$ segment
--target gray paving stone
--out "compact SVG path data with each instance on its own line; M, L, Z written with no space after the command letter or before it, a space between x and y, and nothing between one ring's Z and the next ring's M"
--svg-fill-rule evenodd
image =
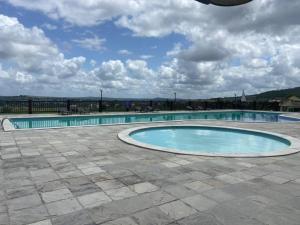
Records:
M126 186L133 185L139 183L143 182L142 181L142 179L136 175L131 175L133 176L127 176L118 178L118 180L122 182L123 184L128 185Z
M194 209L186 205L186 204L179 200L159 206L160 210L161 210L172 219L177 220L184 218L196 213L197 211Z
M216 202L205 197L199 194L194 196L193 196L182 199L182 201L191 206L199 211L205 211L212 208L216 206L217 204Z
M74 197L73 196L69 189L59 189L54 191L42 193L41 194L43 201L47 203L57 201L66 199L70 198Z
M79 169L81 170L83 174L88 175L90 175L100 173L105 172L104 170L99 167L91 167L87 168Z
M64 215L59 216L52 219L52 225L96 225L85 210L81 210L76 212Z
M47 219L49 220L44 220L37 222L29 224L27 225L52 225L51 220Z
M94 183L101 182L101 181L110 180L114 178L110 175L111 174L106 173L100 173L96 174L93 174L88 176L90 180Z
M222 174L224 175L220 175L215 178L218 179L226 183L230 184L234 184L239 183L244 181L243 179L233 176L226 174Z
M289 179L284 178L271 174L267 175L262 177L262 178L268 181L270 181L277 184L282 184L286 183L290 181Z
M66 187L61 180L55 180L57 181L52 181L44 183L40 183L36 185L38 191L41 192L48 192L60 189L62 189L66 188Z
M258 220L265 224L270 225L298 225L299 223L299 217L297 221L292 220L280 213L276 212L266 209L265 210L261 212L256 216Z
M16 210L10 211L9 215L10 217L10 221L11 225L21 225L28 224L36 222L47 219L49 216L46 209L43 205L40 205L40 206L29 208L24 209L20 210Z
M198 192L189 189L181 185L170 185L163 188L167 193L168 193L179 199L180 199L194 195L198 194L196 193Z
M108 190L115 189L119 188L124 187L124 184L120 182L117 180L107 180L105 181L98 182L95 184L101 188L101 189L105 191Z
M213 188L213 187L207 184L200 181L195 181L193 182L184 184L184 186L186 186L188 188L200 193L201 192L209 190Z
M7 156L17 154L17 158L0 160L0 224L11 225L17 224L26 225L51 219L52 223L58 225L92 225L104 223L129 224L147 223L160 224L164 217L158 215L168 216L159 207L168 203L198 195L196 191L190 189L182 185L189 183L210 185L211 189L205 191L198 187L198 191L207 199L215 202L216 206L206 209L204 214L198 211L191 215L176 221L171 221L168 225L214 224L231 225L299 225L299 205L300 153L289 156L270 158L240 159L216 158L193 156L183 156L146 150L125 144L117 139L117 133L127 127L139 126L131 124L126 126L97 127L50 130L33 130L29 132L0 133L0 152ZM26 199L26 196L41 194L47 192L53 192L60 189L69 189L77 201L72 204L62 203L52 208L65 214L48 216L48 210L43 206L71 199L65 199L47 203L33 198ZM300 138L299 124L266 124L230 123L231 126L259 129L283 133ZM125 199L112 201L98 205L97 197L93 198L89 194L121 188L125 186L135 191L136 195ZM205 125L228 125L228 122L218 121L200 121ZM138 184L148 182L158 187L159 191L142 185L138 191ZM198 207L202 204L207 207L204 200L190 199ZM85 206L91 208L82 209L81 197L86 197ZM140 223L133 215L140 215ZM194 121L186 121L191 124L198 123ZM157 208L161 213L151 211ZM186 207L194 208L186 202ZM178 124L173 121L168 124ZM146 191L154 191L147 193L142 193ZM64 197L54 196L60 199Z
M51 216L57 216L71 213L77 211L81 210L82 208L76 199L72 198L70 199L68 199L54 202L46 204L46 206Z
M19 210L22 209L29 208L40 205L42 204L41 200L38 194L32 194L34 195L29 195L17 198L12 199L7 201L7 203L9 211Z
M112 221L105 223L101 224L104 225L140 225L138 224L132 219L128 217L123 217L125 218L122 218Z
M99 206L106 203L110 202L112 200L103 192L96 192L94 193L85 195L78 197L79 202L83 205L84 208L91 208Z
M228 201L234 199L234 196L219 189L212 189L201 193L202 195L211 199L217 202L223 202Z
M21 197L34 194L37 194L36 190L34 186L25 186L21 187L17 187L11 188L6 190L6 195L8 199L12 199Z
M178 221L178 224L183 225L222 225L214 216L209 214L203 213L199 213L192 215L183 219Z
M0 225L8 225L9 223L9 217L7 213L0 213Z
M157 207L153 208L151 208L141 212L137 213L132 216L138 224L143 225L165 225L171 223L173 220L163 212Z
M121 187L123 188L113 189L105 191L106 193L111 199L116 200L120 200L125 198L129 198L137 195L136 193L131 190L127 187Z
M84 177L80 177L76 178L66 179L65 178L64 183L73 194L75 196L79 196L92 193L101 191L101 190L96 184L91 182L88 178Z
M153 192L158 190L159 188L156 186L148 182L143 182L145 183L141 183L135 184L129 187L133 190L133 191L139 194L150 192Z
M152 192L117 201L114 201L92 209L88 210L91 216L96 223L102 223L106 222L130 215L143 210L169 202L176 200L174 197L166 193L159 191L155 192Z
M106 171L114 177L114 178L118 178L128 176L134 175L131 171L123 169L114 169L112 170Z
M218 205L211 210L206 212L214 216L217 220L221 222L222 225L269 225L264 223L263 223L258 220L255 218L251 218L247 216L237 212L236 210L231 208L231 207L220 205Z

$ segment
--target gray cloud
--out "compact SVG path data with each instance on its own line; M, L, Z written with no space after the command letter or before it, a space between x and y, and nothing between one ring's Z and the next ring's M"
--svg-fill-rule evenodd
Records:
M150 1L142 0L119 1L103 0L91 0L88 5L84 0L66 1L49 1L9 0L11 4L31 10L38 10L58 21L62 20L75 26L93 26L108 21L114 20L116 25L131 30L134 36L143 37L163 37L173 33L183 35L190 44L188 47L176 46L168 52L165 61L155 70L151 69L144 60L132 60L128 61L114 60L109 60L105 62L97 62L98 66L89 71L82 68L85 61L84 57L65 59L58 49L45 35L39 28L27 28L14 19L7 17L0 18L0 22L7 21L8 29L0 29L0 41L6 44L0 45L0 58L17 65L14 69L0 66L0 78L2 83L10 84L23 82L23 87L34 87L38 84L60 89L59 80L68 79L69 87L63 87L67 90L76 90L78 94L93 92L97 93L99 86L107 87L107 93L112 95L141 96L167 96L175 90L179 90L183 97L209 97L227 95L246 89L247 93L252 93L277 88L284 88L300 85L300 61L299 56L300 26L300 2L296 0L256 0L246 5L230 8L224 8L199 4L192 0L154 0Z

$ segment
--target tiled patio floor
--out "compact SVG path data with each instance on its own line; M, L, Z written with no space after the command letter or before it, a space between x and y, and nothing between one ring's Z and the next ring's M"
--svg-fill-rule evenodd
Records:
M0 132L1 167L0 172L0 224L7 225L92 225L96 224L113 225L272 225L300 225L300 154L282 157L245 159L213 158L194 156L185 156L152 151L128 145L117 139L117 133L121 130L138 125L127 125L125 126L107 126L41 130L19 131L8 133ZM300 139L300 124L259 124L213 121L190 122L184 124L193 123L242 127L270 131L289 135Z

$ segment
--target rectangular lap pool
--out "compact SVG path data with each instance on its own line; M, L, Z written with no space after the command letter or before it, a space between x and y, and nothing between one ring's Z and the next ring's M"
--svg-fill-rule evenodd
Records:
M46 117L18 118L11 118L9 119L15 129L45 128L67 127L80 126L104 125L113 124L123 124L143 122L175 121L176 120L222 120L233 121L256 122L282 122L289 121L288 119L280 118L278 113L255 112L237 111L224 111L222 112L208 112L164 113L139 114L105 115L83 116L68 116Z

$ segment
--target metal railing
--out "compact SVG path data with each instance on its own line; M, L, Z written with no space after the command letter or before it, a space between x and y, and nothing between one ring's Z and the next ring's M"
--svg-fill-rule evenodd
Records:
M85 112L85 113L102 112L113 112L146 111L153 111L192 110L207 110L230 109L257 110L276 111L280 111L279 102L253 101L245 103L230 101L226 101L218 100L214 101L194 100L179 100L175 101L167 100L161 100L157 101L151 100L148 101L144 100L127 101L117 100L85 100L69 99L67 100L14 100L0 100L0 113L5 114L11 114L24 113L28 114L41 113L57 113L63 111L68 111L76 113Z

